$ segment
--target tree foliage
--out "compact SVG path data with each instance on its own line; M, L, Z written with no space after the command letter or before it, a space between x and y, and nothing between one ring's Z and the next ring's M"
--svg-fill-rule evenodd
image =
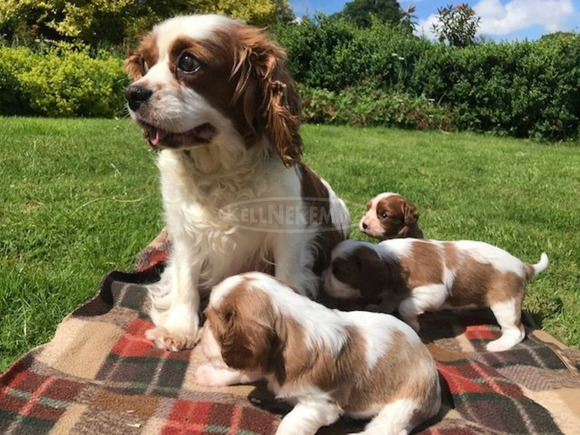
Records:
M94 45L104 42L115 44L133 40L140 34L162 20L175 15L197 13L219 13L244 20L251 24L262 26L291 20L294 16L287 0L62 0L44 1L40 0L3 0L0 4L0 31L12 38L45 38L57 40L80 41Z
M372 23L371 15L381 22L399 24L405 16L397 0L354 0L346 4L340 15L346 19L359 27L370 27Z
M433 31L441 43L447 42L450 46L459 47L464 47L473 44L475 40L477 29L479 27L480 17L477 17L475 11L467 3L461 3L456 6L449 5L445 7L438 8L438 23L433 24Z

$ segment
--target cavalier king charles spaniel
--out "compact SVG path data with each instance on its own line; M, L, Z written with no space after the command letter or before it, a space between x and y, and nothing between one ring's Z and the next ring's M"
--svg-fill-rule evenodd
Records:
M405 238L388 240L375 244L352 240L343 241L333 250L331 264L325 275L325 290L331 296L344 299L361 299L380 306L372 308L389 314L397 309L400 316L418 332L419 328L418 316L425 312L449 308L490 308L501 328L501 337L487 344L487 351L504 351L521 342L526 335L521 320L522 303L527 282L546 269L549 257L543 252L539 263L534 265L523 262L502 249L482 242L472 241L446 242Z
M209 362L198 367L195 376L196 384L215 387L251 382L264 378L277 397L293 404L294 408L282 420L277 431L278 435L314 434L320 427L332 424L344 415L359 419L372 419L363 433L380 435L408 433L415 427L438 413L441 402L441 389L434 359L412 328L390 315L365 312L343 312L327 308L301 295L274 277L256 272L229 277L213 289L206 312L207 320L202 331L201 348Z
M418 224L419 214L418 210L414 203L399 194L390 192L386 192L378 195L368 201L365 206L365 213L359 223L359 228L361 232L369 236L382 240L396 238L414 238L423 239L424 236Z
M140 47L125 60L125 68L134 81L125 91L130 115L142 127L146 142L157 151L166 226L172 243L169 262L158 284L151 288L151 316L156 326L146 334L158 347L175 350L193 347L196 338L199 320L200 296L226 277L247 271L266 271L291 284L303 294L315 297L321 285L321 274L328 265L331 249L350 234L350 220L348 210L326 182L301 162L302 142L300 134L300 101L285 66L285 53L260 30L218 15L178 16L161 23L142 39Z

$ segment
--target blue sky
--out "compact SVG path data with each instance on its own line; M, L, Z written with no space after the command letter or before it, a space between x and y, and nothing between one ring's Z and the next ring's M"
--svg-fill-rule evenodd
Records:
M580 31L580 0L473 0L465 2L473 7L481 18L479 33L496 40L531 39L536 39L545 34L560 30L565 31ZM410 5L415 5L419 28L418 33L424 33L427 37L431 36L430 29L435 17L438 7L461 3L461 0L452 1L448 0L398 0L404 10ZM310 15L318 11L330 14L341 10L347 1L333 0L289 0L297 16Z

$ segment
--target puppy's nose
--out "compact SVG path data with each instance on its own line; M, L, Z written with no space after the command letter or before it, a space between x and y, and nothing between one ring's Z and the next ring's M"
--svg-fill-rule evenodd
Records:
M368 225L364 222L363 221L361 225L364 230L366 230L368 227Z
M152 90L148 88L143 86L134 85L127 87L125 95L126 99L131 110L138 110L141 105L149 100L153 92Z

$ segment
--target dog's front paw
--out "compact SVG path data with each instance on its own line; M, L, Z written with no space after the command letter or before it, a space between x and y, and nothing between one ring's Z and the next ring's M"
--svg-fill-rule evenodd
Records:
M156 348L172 351L178 351L193 348L198 340L197 328L193 328L185 330L179 330L171 331L167 328L162 326L158 326L149 330L145 334L146 338L152 341Z
M213 387L221 387L229 385L229 376L224 376L224 370L214 368L211 364L205 364L198 367L195 373L194 378L194 382L200 386Z

